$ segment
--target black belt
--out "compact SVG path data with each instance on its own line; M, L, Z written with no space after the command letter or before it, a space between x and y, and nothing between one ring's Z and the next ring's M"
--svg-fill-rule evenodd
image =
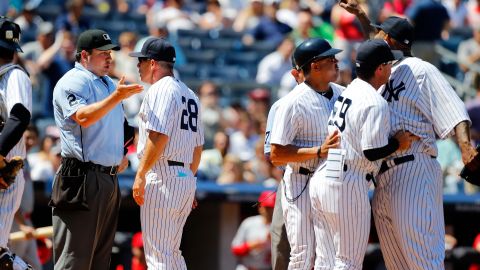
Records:
M168 166L180 166L184 167L184 164L185 163L176 161L168 160L167 161Z
M415 158L413 154L412 154L404 156L395 158L388 160L389 161L384 160L381 165L379 172L379 174L386 172L389 169L397 165L399 165L406 162L413 161Z
M105 166L97 164L91 163L93 162L88 162L87 164L87 168L94 171L106 174L112 175L112 176L117 174L118 172L118 166Z
M305 175L309 175L313 173L313 172L306 168L302 167L300 167L298 171L299 174Z

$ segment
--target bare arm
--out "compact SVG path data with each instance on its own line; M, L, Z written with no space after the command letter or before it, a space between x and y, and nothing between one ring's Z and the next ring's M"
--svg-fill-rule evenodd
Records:
M83 127L87 127L95 123L103 117L109 112L117 105L123 100L137 93L139 93L143 90L143 86L137 84L125 85L124 82L125 80L123 76L118 84L117 89L113 93L103 100L80 108L71 117L76 123Z
M190 166L190 168L194 175L197 172L201 157L201 154L203 149L203 145L201 146L199 146L195 147L193 154L193 158L192 162Z
M357 17L361 24L363 33L364 33L364 37L368 39L369 38L375 34L376 30L375 28L371 26L371 22L363 8L360 5L357 0L340 0L339 5L347 11L353 14Z
M335 132L327 137L324 143L320 146L305 148L303 148L291 145L285 145L271 144L271 159L273 164L285 163L292 162L301 162L309 160L316 158L322 158L326 157L328 153L328 149L335 148L339 146L339 140L340 136L337 130Z
M153 166L157 160L159 156L163 153L169 138L167 135L158 132L150 131L149 135L146 142L143 158L140 161L138 169L132 189L134 199L138 205L143 205L144 201L145 183L146 185L145 175Z
M455 126L455 133L457 138L457 142L460 148L462 155L462 160L464 164L468 163L474 158L477 153L477 152L473 145L471 144L470 139L470 130L469 125L467 121L463 121L461 122Z

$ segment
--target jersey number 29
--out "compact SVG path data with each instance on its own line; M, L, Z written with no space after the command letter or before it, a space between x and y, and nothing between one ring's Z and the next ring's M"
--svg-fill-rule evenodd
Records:
M339 96L336 102L335 101L333 112L332 110L332 115L328 123L328 125L335 125L339 130L342 133L345 128L345 117L346 113L350 106L352 102L352 100L342 97L344 96Z
M186 108L183 109L182 114L181 121L180 125L181 124L180 128L184 130L189 130L189 129L194 132L197 132L198 107L198 106L195 101L196 100L190 99L187 100L183 95L182 97L182 104L186 105Z

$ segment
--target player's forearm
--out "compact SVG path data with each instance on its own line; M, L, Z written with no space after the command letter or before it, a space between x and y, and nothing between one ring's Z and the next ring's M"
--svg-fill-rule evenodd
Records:
M460 147L460 148L471 145L470 140L470 130L469 125L467 121L462 121L455 126L455 133L457 140L458 144Z
M146 142L143 158L140 161L138 169L137 174L144 175L150 170L158 159L163 153L168 140L168 136L157 132L150 131L149 135Z
M9 153L12 148L19 142L30 121L31 115L27 108L21 103L17 103L11 109L9 118L4 120L6 121L2 131L0 135L0 155L5 156Z
M97 122L109 112L123 100L117 95L113 94L103 100L80 108L74 115L73 118L77 123L83 127L87 127Z
M285 145L287 146L272 144L271 153L270 157L273 164L285 164L289 162L300 162L307 161L312 159L317 158L318 151L319 147L302 148L291 145Z
M192 163L191 162L190 168L193 173L193 174L197 174L196 173L198 169L201 157L201 155L203 148L203 144L202 146L198 146L194 148Z

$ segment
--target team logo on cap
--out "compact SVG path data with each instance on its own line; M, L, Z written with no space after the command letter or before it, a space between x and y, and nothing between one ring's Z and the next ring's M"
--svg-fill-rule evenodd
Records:
M409 40L405 39L404 42L404 44L409 44L411 42Z
M103 34L103 38L106 40L111 40L111 39L108 34Z
M13 39L13 31L11 30L9 30L5 32L5 38L8 39Z

